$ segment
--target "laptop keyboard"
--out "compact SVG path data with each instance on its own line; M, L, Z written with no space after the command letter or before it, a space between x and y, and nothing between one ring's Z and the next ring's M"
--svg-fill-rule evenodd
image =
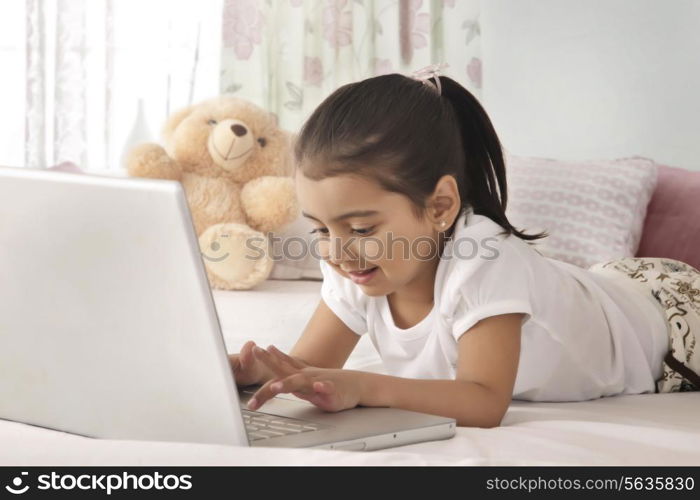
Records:
M319 430L321 426L310 422L252 411L246 410L242 410L243 418L249 440L253 441L294 434Z

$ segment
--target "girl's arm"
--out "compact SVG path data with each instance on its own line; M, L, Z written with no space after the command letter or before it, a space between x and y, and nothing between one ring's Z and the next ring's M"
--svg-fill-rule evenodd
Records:
M393 407L455 418L459 426L495 427L499 425L509 406L517 372L520 350L520 337L523 314L516 313L493 316L480 321L458 339L458 366L455 380L437 380L409 379L359 371L305 367L276 349L271 351L257 350L254 354L275 373L276 377L268 381L251 399L251 409L257 409L268 399L281 392L291 392L329 411L337 411L359 405Z
M290 352L290 355L312 366L324 368L342 368L361 337L340 320L326 304L322 298L297 342Z
M321 368L342 368L358 342L360 337L335 315L321 298L317 307L298 340L290 352L290 356L303 364ZM269 367L265 367L265 371L259 383L261 384L275 377L274 373Z
M511 401L519 360L521 327L523 314L515 313L489 317L480 321L459 338L457 371L455 380L437 380L409 379L376 374L368 374L366 391L362 394L360 404L364 406L387 406L455 418L459 426L490 427L499 427Z

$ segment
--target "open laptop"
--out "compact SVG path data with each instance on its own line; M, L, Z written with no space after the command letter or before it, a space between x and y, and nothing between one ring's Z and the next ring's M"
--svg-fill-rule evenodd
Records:
M335 413L324 412L308 402L286 394L276 396L254 413L244 408L254 389L236 387L185 196L179 182L76 174L35 169L0 167L0 418L98 438L192 442L247 446L300 447L369 450L453 437L457 423L453 419L390 408L359 407Z

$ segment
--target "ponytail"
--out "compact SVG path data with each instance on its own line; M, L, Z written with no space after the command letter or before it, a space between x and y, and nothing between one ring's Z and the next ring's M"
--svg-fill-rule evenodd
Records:
M523 240L534 240L546 237L548 233L526 234L513 227L506 217L507 195L507 184L504 157L501 144L490 119L478 100L465 88L449 77L441 76L442 96L451 103L459 124L461 141L464 152L464 175L461 180L460 195L462 202L462 209L472 207L475 214L487 216L503 227L507 234L514 234Z

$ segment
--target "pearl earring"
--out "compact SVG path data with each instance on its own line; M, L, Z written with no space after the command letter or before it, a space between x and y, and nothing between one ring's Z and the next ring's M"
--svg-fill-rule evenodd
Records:
M444 221L441 221L440 226L444 228L446 224L446 221L442 220Z

